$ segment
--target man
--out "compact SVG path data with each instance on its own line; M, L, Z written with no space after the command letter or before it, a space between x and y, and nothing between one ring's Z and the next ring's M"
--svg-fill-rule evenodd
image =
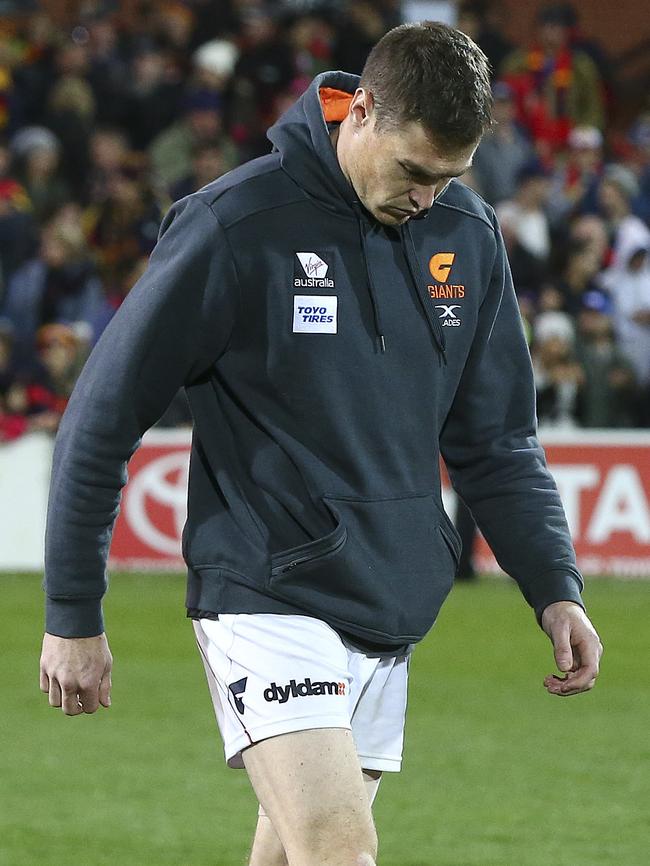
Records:
M534 140L538 154L544 157L551 157L566 146L570 130L576 126L588 126L602 129L604 124L604 105L602 81L597 66L587 52L578 45L572 44L572 28L575 24L576 14L569 3L550 3L537 11L537 32L533 45L515 49L502 63L499 72L514 88L520 121Z
M504 569L515 577L553 643L562 677L546 677L547 691L564 696L591 688L597 673L600 643L580 604L581 583L561 505L534 434L534 393L528 356L503 247L491 209L455 179L468 169L481 134L490 122L490 90L486 58L466 36L438 23L392 29L374 48L361 77L325 72L269 132L275 152L238 169L174 206L164 224L148 270L126 300L84 369L57 442L47 540L46 582L48 613L40 687L69 715L109 704L111 662L100 613L105 561L127 460L181 383L186 387L195 423L183 552L189 568L188 600L230 766L245 766L261 805L250 866L373 866L377 843L370 807L382 771L400 769L408 653L429 629L452 583L459 552L457 537L441 503L438 441L457 491L468 502Z

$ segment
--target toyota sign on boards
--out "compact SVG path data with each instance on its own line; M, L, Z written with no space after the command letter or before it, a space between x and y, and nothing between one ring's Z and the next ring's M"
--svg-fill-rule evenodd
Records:
M541 433L541 437L567 513L581 569L587 574L611 574L623 576L650 576L650 432L570 431ZM149 432L129 464L129 482L123 493L121 512L115 528L111 556L112 568L146 568L175 569L183 566L180 551L181 534L186 514L186 491L191 435L186 431L154 431ZM494 571L498 567L482 538L476 550L480 570Z

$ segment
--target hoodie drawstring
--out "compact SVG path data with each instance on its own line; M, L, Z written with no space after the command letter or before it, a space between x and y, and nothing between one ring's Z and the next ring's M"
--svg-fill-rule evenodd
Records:
M368 260L365 232L362 219L357 213L357 219L365 268L367 277L367 287L373 311L373 316L376 334L379 341L380 349L383 354L386 350L385 339L382 326L379 305L374 287Z
M434 312L426 287L428 282L422 270L408 222L404 226L402 237L408 238L411 256L408 249L404 249L406 261L412 278L416 288L418 297L430 326L431 331L440 351L442 362L447 366L446 343L445 336L439 321Z

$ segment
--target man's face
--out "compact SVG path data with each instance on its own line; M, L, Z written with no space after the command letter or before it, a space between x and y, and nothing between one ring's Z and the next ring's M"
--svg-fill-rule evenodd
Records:
M461 176L469 167L478 142L450 153L440 151L427 136L423 126L416 122L410 122L398 128L377 131L374 111L361 123L354 123L348 136L343 139L344 152L338 151L342 166L362 204L378 221L386 225L397 226L431 207L434 198L442 192L452 177Z

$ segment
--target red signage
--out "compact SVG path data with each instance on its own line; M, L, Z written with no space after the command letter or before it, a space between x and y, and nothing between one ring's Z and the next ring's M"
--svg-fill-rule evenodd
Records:
M650 433L571 431L567 433L548 433L541 436L550 466L557 483L571 529L580 568L586 574L603 574L625 576L650 576ZM129 482L123 493L121 513L116 524L111 552L112 568L151 569L177 569L183 567L180 551L180 538L186 514L186 492L190 437L189 431L150 431L129 464ZM476 549L477 564L480 571L497 571L498 567L485 542L479 538Z
M184 568L181 552L181 535L187 512L187 487L191 433L184 431L154 431L149 432L129 463L129 481L123 491L120 514L116 522L111 549L111 567L118 569L165 569L176 570Z

